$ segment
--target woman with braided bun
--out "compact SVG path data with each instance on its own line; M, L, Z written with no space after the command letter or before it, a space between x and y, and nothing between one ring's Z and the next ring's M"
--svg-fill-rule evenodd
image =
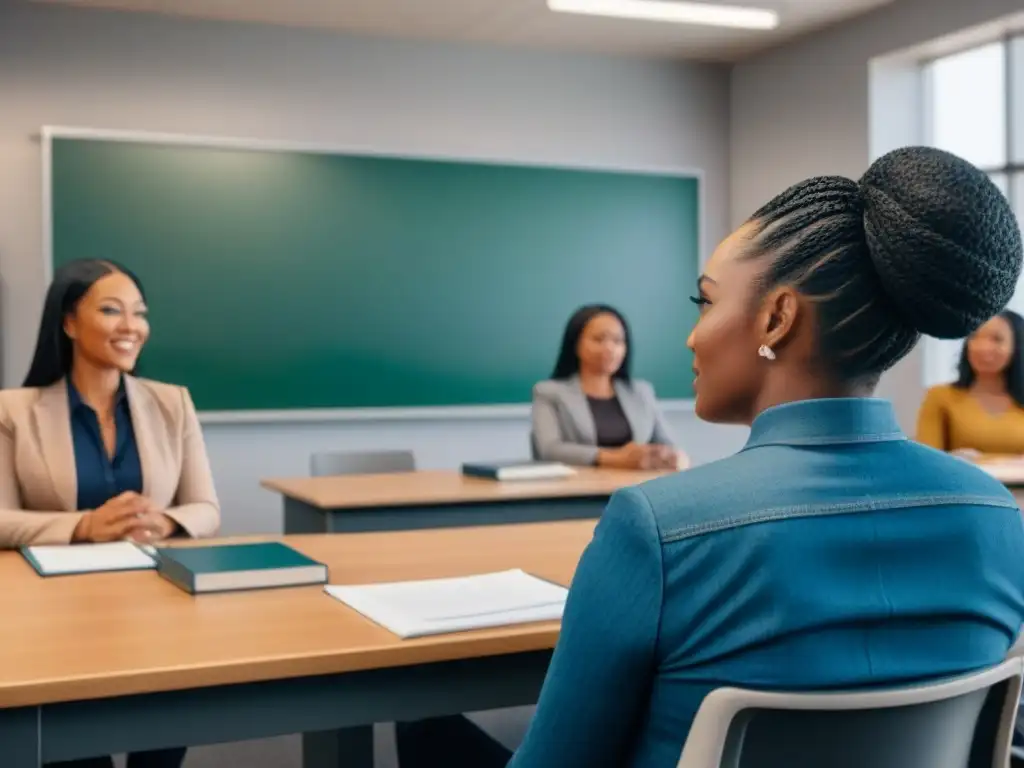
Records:
M963 338L1006 306L1021 270L1022 248L1019 227L1004 197L982 172L951 154L913 146L884 155L857 181L834 176L797 183L767 204L716 249L696 287L701 316L687 343L694 353L696 412L705 421L751 425L747 446L732 457L620 491L609 501L573 579L560 636L531 726L510 764L514 768L592 766L675 767L695 714L708 692L725 685L780 690L828 690L903 684L965 673L1003 661L1024 620L1024 526L1015 501L1002 485L971 464L913 441L900 431L890 403L870 397L880 375L911 351L921 334ZM751 749L774 734L752 727L745 736ZM841 765L834 742L816 765Z
M573 578L559 638L532 723L510 767L616 766L674 768L696 712L709 691L726 686L782 690L829 690L904 684L966 673L1002 661L1024 622L1024 523L1007 488L973 465L915 441L900 431L890 403L871 396L881 374L910 352L922 334L953 338L966 336L1005 308L1023 265L1020 230L1004 197L983 172L943 151L912 146L881 156L858 182L840 177L812 178L785 190L718 246L696 285L700 317L687 342L694 354L696 413L707 422L750 424L748 444L734 456L620 491L609 502ZM504 765L501 749L458 717L403 725L398 735L402 767ZM744 736L751 749L778 734L754 726ZM920 764L941 764L919 751L948 749L942 738L918 747ZM818 760L800 764L838 765L835 743Z

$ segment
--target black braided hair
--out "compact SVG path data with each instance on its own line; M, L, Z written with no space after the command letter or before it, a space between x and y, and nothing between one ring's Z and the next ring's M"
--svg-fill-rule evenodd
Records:
M957 156L934 148L908 147L890 152L874 162L859 182L836 176L816 177L793 186L753 214L751 257L769 256L770 264L761 281L764 291L781 284L791 285L817 304L820 350L824 362L842 382L871 382L911 351L922 333L945 339L966 336L1005 307L1014 292L1024 259L1020 228L1005 197L985 174Z

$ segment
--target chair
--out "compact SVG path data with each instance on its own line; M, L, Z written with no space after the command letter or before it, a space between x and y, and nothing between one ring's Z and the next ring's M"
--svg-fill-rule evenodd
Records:
M369 473L385 473L415 471L414 455L412 451L393 450L391 451L345 452L318 452L311 455L310 468L312 476L324 476Z
M1011 738L1024 672L1024 659L1014 658L978 673L919 686L869 691L824 693L780 693L721 688L712 692L703 700L676 768L1006 768L1009 764Z

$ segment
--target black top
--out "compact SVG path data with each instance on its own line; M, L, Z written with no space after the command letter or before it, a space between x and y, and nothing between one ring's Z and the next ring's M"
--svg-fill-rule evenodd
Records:
M112 498L126 491L142 492L142 469L126 393L123 384L117 395L115 410L116 436L114 456L109 455L103 442L96 413L81 397L69 379L67 384L78 489L77 510L84 511L98 508Z
M619 401L617 397L605 398L596 398L588 396L588 403L595 423L597 444L601 448L616 448L627 444L633 439L632 430Z

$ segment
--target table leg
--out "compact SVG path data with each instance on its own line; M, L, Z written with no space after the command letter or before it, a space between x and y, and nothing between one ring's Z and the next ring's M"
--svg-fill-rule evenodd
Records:
M41 745L40 722L38 709L34 707L0 710L0 764L5 768L40 768L41 764L40 743Z
M313 507L301 501L284 497L283 504L283 530L285 534L297 534L326 533L331 532L328 526L328 513Z
M374 768L373 725L367 725L341 729L308 733L303 734L303 768Z

